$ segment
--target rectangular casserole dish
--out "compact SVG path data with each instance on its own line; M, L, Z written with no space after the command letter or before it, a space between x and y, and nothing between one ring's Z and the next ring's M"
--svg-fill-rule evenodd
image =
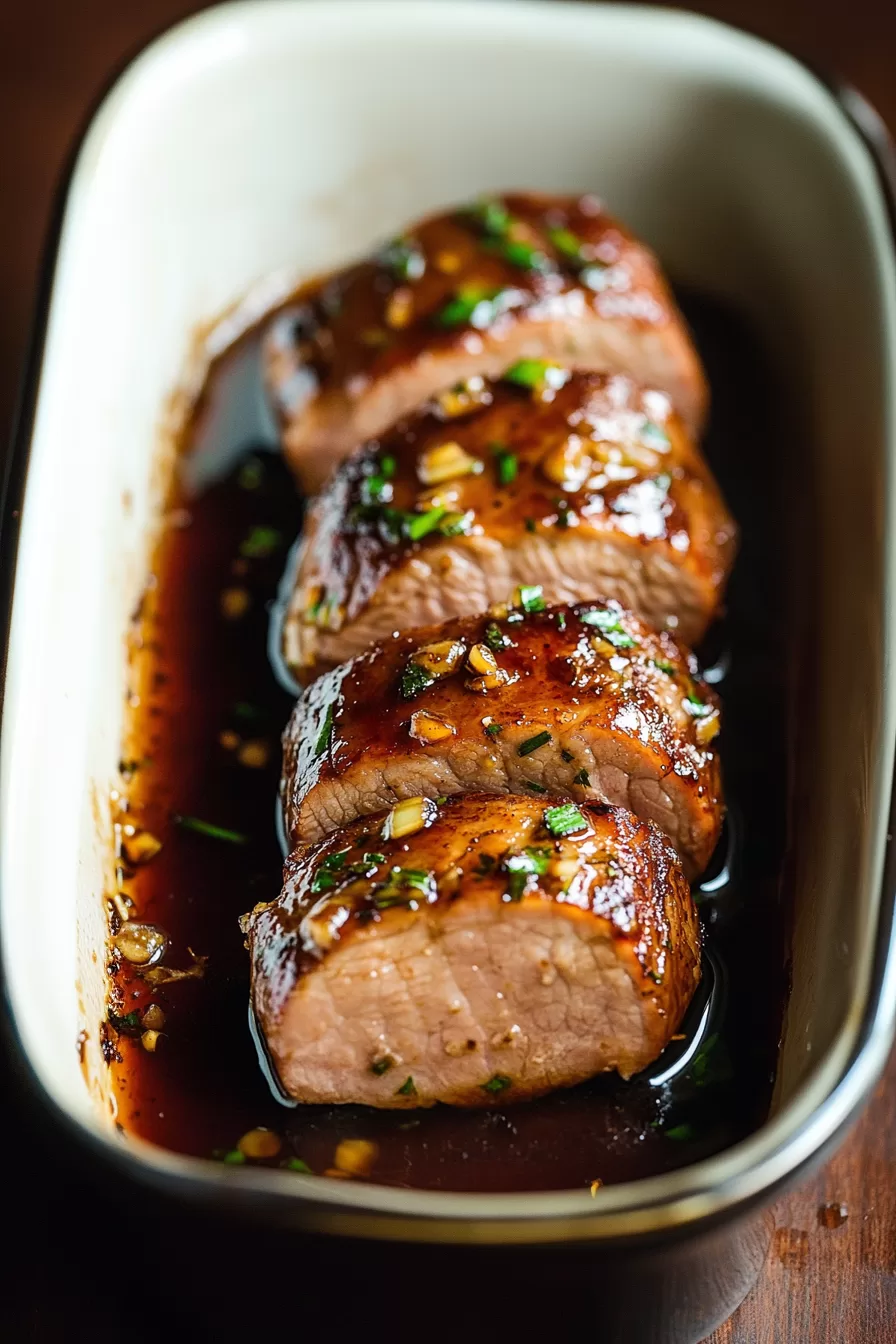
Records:
M93 1149L137 1179L294 1225L349 1235L433 1242L579 1246L591 1256L603 1304L637 1268L639 1305L618 1308L634 1339L662 1309L664 1339L696 1339L735 1306L758 1271L765 1248L755 1210L828 1148L856 1112L881 1070L894 1035L893 883L888 837L894 747L892 575L896 272L884 159L868 150L880 129L856 95L839 95L783 52L709 20L657 9L469 0L408 4L400 0L265 0L212 9L163 36L128 68L93 118L70 177L13 463L4 521L6 578L15 578L3 707L0 884L5 991L18 1044L43 1098ZM794 582L802 682L791 713L794 735L786 881L794 891L793 982L770 1119L751 1139L687 1170L605 1190L510 1196L428 1193L216 1167L120 1135L100 1050L110 813L126 692L125 629L145 578L154 520L170 469L170 415L203 371L192 341L201 325L235 303L232 331L302 276L336 265L416 215L491 188L516 185L562 191L592 188L655 247L676 279L729 302L750 320L787 394L808 466L791 505L801 560ZM756 472L784 470L756 445ZM52 813L52 864L45 859L48 812Z

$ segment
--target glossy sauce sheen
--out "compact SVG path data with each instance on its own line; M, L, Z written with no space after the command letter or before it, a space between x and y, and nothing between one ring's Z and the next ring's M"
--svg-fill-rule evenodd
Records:
M700 905L707 957L703 983L676 1041L644 1076L628 1083L606 1076L528 1104L473 1113L439 1106L420 1114L349 1107L282 1107L267 1086L247 1024L249 963L237 919L280 891L282 862L274 821L279 774L278 738L294 702L277 684L267 658L268 611L290 545L302 522L285 467L272 455L260 452L185 505L191 521L174 512L133 632L133 737L125 747L131 819L163 841L158 857L135 870L123 866L121 888L134 902L133 918L161 924L171 938L162 966L194 970L191 951L207 959L202 977L149 987L136 971L112 957L118 1022L104 1033L123 1126L174 1150L210 1157L233 1149L242 1134L262 1124L278 1132L284 1143L272 1166L297 1157L318 1174L331 1169L339 1141L359 1137L377 1144L369 1179L388 1184L459 1190L535 1190L617 1182L671 1169L718 1150L754 1129L767 1115L787 984L789 909L779 889L786 813L785 703L788 662L782 591L784 493L770 472L757 472L753 446L766 444L765 460L782 437L757 351L736 319L704 301L686 305L715 393L708 456L742 528L742 551L729 590L729 617L715 647L730 652L730 668L720 688L725 702L724 761L730 820ZM226 450L223 406L245 349L218 366L189 441L205 455ZM145 1052L125 1016L152 1002L161 1005L167 1018L155 1053ZM193 816L243 834L246 844L208 838L175 823L173 814ZM269 751L265 767L239 763L251 744ZM732 873L724 870L732 835Z
M510 574L525 582L544 581L550 602L597 596L601 579L609 572L622 591L602 591L644 615L647 607L657 627L671 624L686 643L700 637L716 611L733 556L736 529L704 461L664 393L641 389L622 375L573 374L551 367L557 387L478 379L465 396L451 391L344 463L310 510L297 591L288 616L299 623L295 661L301 674L317 660L339 662L376 638L375 608L382 609L378 634L386 637L406 611L405 625L422 623L415 613L449 588L456 616L482 608L482 583L475 583L479 567L492 586L484 605L507 596ZM469 578L444 581L452 549L469 555ZM588 560L571 557L573 575L567 572L562 555L597 540ZM373 607L356 640L344 634L369 604ZM398 573L408 576L392 600L383 584ZM417 581L420 560L429 570ZM286 652L294 640L287 624ZM588 586L580 569L593 575Z

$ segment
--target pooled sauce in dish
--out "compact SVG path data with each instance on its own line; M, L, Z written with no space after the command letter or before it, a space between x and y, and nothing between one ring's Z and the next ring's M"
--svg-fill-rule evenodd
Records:
M480 1112L438 1107L418 1111L282 1105L260 1062L248 1016L249 964L237 918L280 891L282 857L276 823L280 735L293 701L276 679L268 655L269 614L288 551L301 527L302 506L285 466L271 449L257 385L257 341L248 337L216 365L183 444L186 483L172 503L150 582L132 628L130 727L123 757L120 892L112 899L111 1005L103 1043L113 1071L120 1125L167 1148L230 1163L254 1162L336 1178L454 1191L517 1191L592 1187L662 1173L718 1151L757 1128L768 1112L787 986L790 918L781 883L786 795L785 708L788 663L782 573L784 483L756 464L756 444L767 464L782 433L758 352L738 320L712 302L683 297L715 397L706 453L742 529L741 552L729 590L727 620L701 652L725 703L723 754L729 814L720 850L696 891L705 932L704 978L679 1036L645 1074L627 1083L608 1075L534 1102Z

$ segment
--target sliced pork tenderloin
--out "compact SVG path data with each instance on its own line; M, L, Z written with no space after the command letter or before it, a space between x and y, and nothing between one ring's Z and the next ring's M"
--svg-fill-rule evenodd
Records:
M538 588L523 588L513 608L394 636L317 680L299 700L284 736L283 803L289 843L313 842L361 817L418 794L430 799L472 792L565 796L620 805L659 825L677 847L689 876L705 867L718 837L723 817L718 759L713 743L720 723L717 699L698 677L696 661L666 632L658 633L613 601L547 609Z
M659 628L671 629L688 644L698 641L720 606L723 587L733 559L736 530L711 473L664 393L640 389L624 375L575 374L531 361L497 382L482 385L480 407L471 415L446 423L437 401L343 463L310 509L282 631L283 656L296 678L306 682L393 632L479 612L508 597L517 585L540 583L549 604L612 596Z
M443 1102L466 1106L505 1105L615 1069L626 1079L655 1060L676 1031L699 978L699 929L691 896L677 857L658 829L617 808L569 803L547 806L533 799L467 795L424 813L421 798L416 821L377 813L290 857L281 896L244 920L252 962L252 1005L285 1092L299 1101L409 1108Z
M265 377L281 421L286 455L307 490L316 491L339 460L441 391L446 415L476 402L478 377L496 377L521 359L552 360L576 369L626 372L645 385L666 392L692 432L701 428L707 397L704 374L685 325L654 256L609 215L595 198L516 194L427 218L371 257L310 288L273 321L265 345Z

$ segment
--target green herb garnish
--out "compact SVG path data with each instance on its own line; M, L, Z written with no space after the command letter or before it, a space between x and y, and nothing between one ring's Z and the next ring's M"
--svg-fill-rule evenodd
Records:
M548 231L549 239L556 250L566 258L574 260L581 260L582 241L571 231L566 228L553 228Z
M292 1157L285 1162L284 1168L294 1172L305 1174L313 1174L312 1170L308 1164L300 1158L296 1157Z
M493 722L485 726L485 733L495 740L503 731L503 725Z
M334 715L335 701L331 701L326 708L324 718L315 746L315 757L319 758L328 748L334 727Z
M517 747L517 756L523 757L528 755L547 744L552 740L552 736L550 732L545 730L526 740Z
M388 502L392 497L392 487L384 473L380 472L363 478L361 482L360 491L362 506L366 508Z
M572 763L574 759L574 754L566 749L561 749L561 759L566 763Z
M495 442L489 445L490 450L494 457L499 484L503 486L509 485L515 480L518 473L518 458L516 454L508 450L505 444Z
M536 523L534 519L528 516L524 521L524 525L527 532L532 533L536 533Z
M554 836L559 838L588 828L589 823L577 806L573 803L566 803L546 810L544 814L544 823L549 832Z
M506 1075L498 1074L494 1074L485 1084L481 1085L481 1090L493 1094L499 1093L511 1087L512 1085L512 1079Z
M557 627L560 632L564 632L566 629L567 620L566 613L562 611L558 612L556 617Z
M546 608L546 603L543 596L543 591L541 585L522 585L519 589L519 606L528 614L543 612Z
M371 1062L370 1071L376 1076L381 1076L393 1067L394 1061L388 1057L384 1057Z
M421 539L437 528L448 511L443 507L436 507L422 514L408 514L405 520L404 530L410 540L416 541Z
M503 380L514 384L532 389L540 388L547 380L550 369L557 368L545 361L530 359L524 359L511 366L503 375Z
M546 873L551 855L551 849L543 847L528 847L523 852L505 856L502 867L508 876L508 898L514 902L521 900L531 876L542 876Z
M573 782L584 787L590 787L590 777L586 769L583 766L573 778Z
M593 609L579 614L583 624L596 627L600 630L605 639L618 649L623 649L635 647L637 642L624 628L621 623L620 614L609 609Z
M256 559L266 558L276 551L282 542L282 534L275 528L263 525L259 525L252 528L241 544L239 550L240 555L245 558Z
M545 787L533 781L528 780L524 780L523 783L525 787L538 794L545 794L549 791Z
M507 231L511 223L511 215L502 202L492 198L486 198L469 207L464 213L476 223L488 234L494 237L502 237Z
M238 1149L226 1152L221 1160L226 1164L231 1165L240 1165L246 1163L246 1156Z
M667 661L663 660L650 660L653 667L671 677L675 677L675 669L673 665Z
M684 707L691 716L697 718L702 718L712 713L712 707L695 696L689 695L684 698L683 703Z
M488 250L496 253L509 263L522 269L543 273L552 269L551 260L538 248L525 242L503 237L487 243Z
M248 838L245 834L210 823L195 817L175 814L173 818L175 824L182 829L214 839L220 840L235 844L246 844Z
M396 1091L395 1095L406 1096L416 1095L416 1089L412 1075L408 1076L402 1085Z
M406 700L415 698L433 684L434 678L421 666L410 659L401 674L398 689L402 698Z
M502 291L470 285L460 288L455 295L435 316L436 325L449 328L469 324L479 329L487 328L495 318L497 310L495 303Z
M388 480L394 476L396 469L396 460L394 456L390 455L385 455L379 459L379 472L381 476Z
M116 1031L126 1034L140 1032L142 1028L139 1012L135 1010L121 1016L108 1009L107 1020Z
M510 646L511 641L500 629L494 622L487 624L484 634L485 641L490 650L496 653L501 651Z
M316 893L331 889L339 883L339 874L344 867L346 857L350 851L346 849L330 855L322 861L316 870L312 881L311 892Z
M663 1130L664 1136L675 1141L687 1141L695 1138L695 1130L692 1124L687 1123L683 1123L667 1129Z
M438 530L441 535L449 537L467 534L471 531L475 515L471 509L464 512L447 512L438 525Z

